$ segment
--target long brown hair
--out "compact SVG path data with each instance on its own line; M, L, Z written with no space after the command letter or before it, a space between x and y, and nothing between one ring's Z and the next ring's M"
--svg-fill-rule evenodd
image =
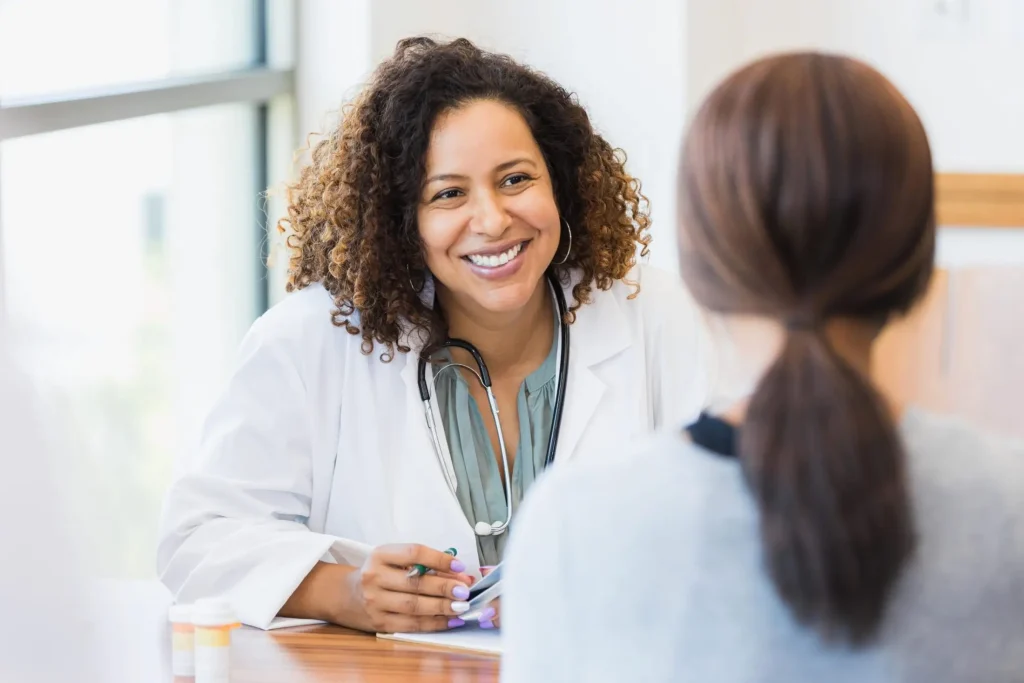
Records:
M912 107L881 74L859 61L825 54L799 53L769 57L741 69L718 86L698 111L686 140L681 163L681 263L684 277L697 299L711 310L776 318L787 327L783 350L759 382L740 432L739 452L748 484L759 507L764 558L777 592L799 622L815 629L823 638L861 645L877 632L889 595L914 545L914 526L907 492L904 453L891 413L867 376L840 358L825 333L824 323L837 318L881 325L892 316L907 312L923 295L932 273L935 237L932 161L926 133Z

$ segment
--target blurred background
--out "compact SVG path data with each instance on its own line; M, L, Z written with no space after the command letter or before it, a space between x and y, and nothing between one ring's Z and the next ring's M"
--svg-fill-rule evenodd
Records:
M331 130L339 107L402 36L426 33L463 37L522 59L578 93L603 135L628 153L628 167L643 180L654 218L652 263L675 271L674 194L677 147L688 116L714 83L735 67L766 52L798 48L837 50L865 59L888 75L918 108L931 135L940 186L940 276L927 306L888 342L879 364L879 379L916 401L1023 434L1013 391L1024 379L1024 363L1012 346L1023 333L1024 288L1024 0L637 0L597 3L586 0L233 0L0 0L0 308L18 360L36 382L78 536L99 575L111 577L153 577L157 520L164 491L179 467L185 467L201 420L233 368L235 349L252 320L283 296L284 255L274 225L284 210L280 186L295 173L307 135Z

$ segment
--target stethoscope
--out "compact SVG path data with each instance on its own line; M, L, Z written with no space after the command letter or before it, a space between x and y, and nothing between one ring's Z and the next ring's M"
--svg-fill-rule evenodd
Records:
M449 338L437 346L433 347L432 351L453 347L461 348L472 356L477 366L476 370L466 365L453 362L442 367L434 374L432 383L428 385L426 378L427 354L421 354L418 367L418 381L420 396L424 404L425 418L435 454L452 494L456 494L456 481L445 461L430 401L431 389L436 388L437 379L444 370L455 367L462 367L473 373L485 389L492 417L496 428L504 473L507 512L505 521L488 523L480 520L473 529L478 536L500 535L508 529L512 516L512 485L505 441L499 418L499 409L493 393L491 380L486 364L477 348L465 340ZM553 274L549 274L548 280L554 295L560 328L557 340L559 363L556 378L556 393L550 434L544 464L545 468L551 465L555 457L564 401L568 373L569 353L569 327L566 321L567 307L563 291Z

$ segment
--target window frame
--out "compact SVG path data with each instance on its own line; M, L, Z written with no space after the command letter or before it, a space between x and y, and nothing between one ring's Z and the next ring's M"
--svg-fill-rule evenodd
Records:
M252 104L256 107L255 156L257 163L252 199L257 205L257 215L266 218L258 224L257 250L252 257L260 260L256 278L252 285L256 294L257 314L264 312L269 304L269 283L267 263L268 236L270 218L264 209L266 192L270 175L268 147L270 143L269 114L271 100L283 96L295 97L295 68L275 68L268 62L269 29L268 20L270 0L252 0L254 4L254 58L247 67L236 70L111 85L71 92L0 100L0 141L105 123L226 104ZM4 228L0 211L0 330L7 319L4 264ZM3 187L0 183L0 208L3 204ZM295 12L296 2L290 10ZM296 26L293 15L291 25Z

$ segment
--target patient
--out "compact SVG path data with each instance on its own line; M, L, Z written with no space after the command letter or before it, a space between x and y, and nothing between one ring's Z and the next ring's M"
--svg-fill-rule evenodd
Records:
M732 75L711 94L694 119L681 159L681 269L696 299L726 322L758 385L750 399L707 417L699 428L660 435L624 454L561 468L542 480L526 503L511 542L503 607L504 681L889 682L1024 681L1024 445L982 433L957 420L931 415L881 395L868 376L873 343L885 326L920 301L932 274L935 239L933 171L926 132L911 106L884 77L859 61L823 54L788 54L761 60Z

